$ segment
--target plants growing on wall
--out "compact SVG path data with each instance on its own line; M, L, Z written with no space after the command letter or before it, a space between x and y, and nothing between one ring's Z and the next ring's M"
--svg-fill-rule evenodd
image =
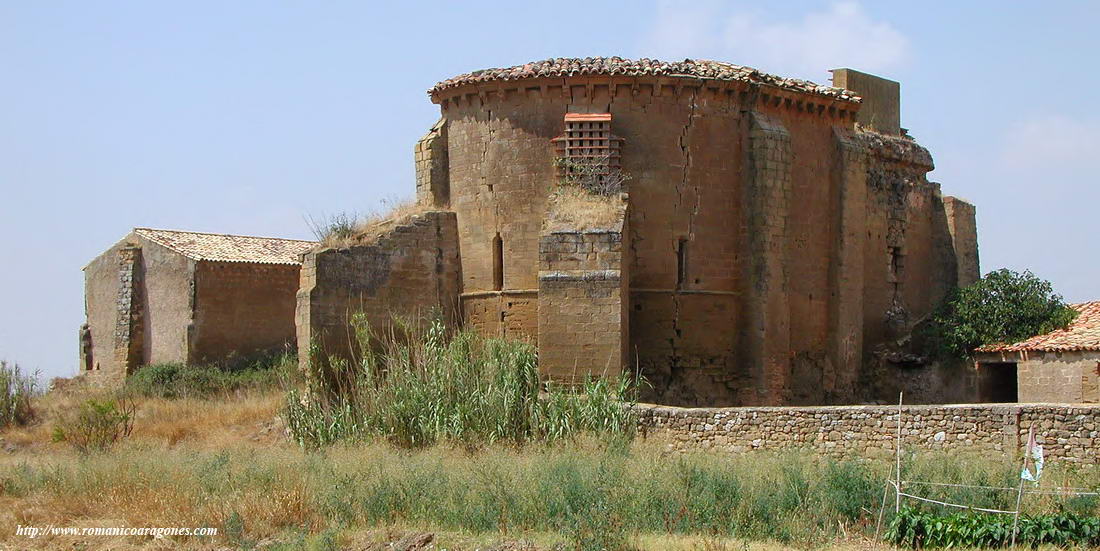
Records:
M1065 327L1076 317L1077 313L1064 302L1061 296L1055 293L1050 282L1040 279L1029 271L1019 273L1005 268L987 274L974 284L951 293L934 313L924 332L927 352L940 357L964 358L982 345L1015 342Z
M630 177L618 167L613 164L609 156L587 159L576 159L561 157L555 159L555 167L559 175L560 185L573 186L599 196L610 196L623 192Z

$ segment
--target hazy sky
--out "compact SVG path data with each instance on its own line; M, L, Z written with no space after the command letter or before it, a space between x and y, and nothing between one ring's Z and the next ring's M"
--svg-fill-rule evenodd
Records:
M424 92L438 80L472 70L561 56L604 56L719 59L827 84L827 69L846 65L902 82L902 125L933 153L938 168L929 175L949 193L977 203L981 269L1026 268L1047 279L1070 301L1100 299L1100 248L1095 238L1100 206L1095 163L1100 155L1100 106L1097 102L1100 3L932 2L499 2L395 2L386 7L364 2L71 2L0 1L0 251L0 357L52 376L76 373L78 328L83 320L82 266L136 226L307 238L311 235L303 216L376 209L381 199L412 196L412 145L439 116Z

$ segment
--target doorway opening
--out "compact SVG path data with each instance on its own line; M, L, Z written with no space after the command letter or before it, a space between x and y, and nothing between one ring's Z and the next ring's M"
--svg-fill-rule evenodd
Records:
M1018 401L1017 363L1013 362L991 362L987 363L980 363L978 369L978 390L980 402L997 403L1014 403Z

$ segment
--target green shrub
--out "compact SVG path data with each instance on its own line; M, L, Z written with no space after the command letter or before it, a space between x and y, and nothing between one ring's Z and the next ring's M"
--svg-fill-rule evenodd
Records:
M167 363L148 365L137 370L126 382L126 389L140 396L168 398L205 398L248 389L277 387L284 377L292 376L297 370L295 356L288 354L276 355L266 355L246 360L231 359L217 365L187 365L180 363Z
M304 446L324 445L343 439L361 439L379 436L405 447L425 446L441 440L489 443L502 440L517 442L566 438L584 432L632 436L637 422L630 405L636 384L626 376L608 379L585 378L574 386L540 381L534 347L526 343L482 337L470 329L450 334L440 320L433 321L426 327L396 319L394 329L383 335L374 335L365 317L357 314L352 321L362 356L354 365L332 358L325 367L314 362L312 394L289 391L285 414L291 433Z
M1028 271L1021 274L1007 269L992 271L972 285L952 292L935 312L926 327L921 331L927 352L935 356L962 358L970 354L980 345L1015 342L1064 327L1076 317L1077 312L1065 304L1060 296L1054 293L1050 283L1038 278Z
M80 405L77 412L54 427L53 438L55 442L67 442L82 453L106 451L116 443L131 434L137 406L130 400L103 400L89 399Z
M886 539L895 545L913 548L962 547L979 547L986 548L1007 547L1011 545L1014 519L1011 515L996 515L967 512L948 514L936 514L906 507L894 518L885 535ZM1020 517L1016 540L1017 544L1032 547L1043 545L1067 546L1078 545L1093 547L1100 546L1100 517L1085 517L1063 512L1056 514Z
M17 364L0 361L0 429L13 425L25 425L34 420L35 414L30 399L36 394L36 378L32 375L23 374Z

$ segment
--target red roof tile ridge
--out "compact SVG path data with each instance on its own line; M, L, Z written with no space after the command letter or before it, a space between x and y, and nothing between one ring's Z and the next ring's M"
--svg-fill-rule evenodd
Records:
M669 62L646 58L634 60L613 56L611 57L553 58L507 67L476 70L441 81L427 92L433 95L442 91L464 85L495 81L503 81L533 78L554 78L590 75L656 76L681 77L727 81L738 81L769 86L827 97L838 100L857 103L862 100L855 92L800 79L784 77L763 72L754 68L722 61L699 59L686 59L676 62Z
M214 232L206 232L187 230L170 229L164 228L134 227L134 231L142 230L147 231L175 233L205 235L213 236L234 237L252 239L271 240L306 243L317 243L316 241L286 238L237 234L233 234Z

